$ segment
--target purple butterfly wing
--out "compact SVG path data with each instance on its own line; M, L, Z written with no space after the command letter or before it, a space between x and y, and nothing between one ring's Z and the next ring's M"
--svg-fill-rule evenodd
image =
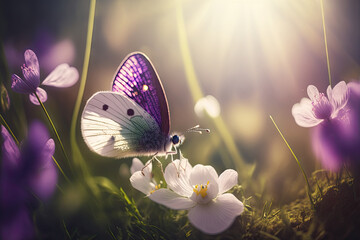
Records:
M161 130L163 134L167 136L169 134L170 126L170 118L166 96L159 78L150 60L142 53L136 52L128 55L120 65L113 82L112 91L122 93L132 99L154 118Z

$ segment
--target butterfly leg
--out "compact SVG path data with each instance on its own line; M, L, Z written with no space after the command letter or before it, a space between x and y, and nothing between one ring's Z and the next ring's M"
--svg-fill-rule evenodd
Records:
M182 159L184 159L184 157L183 157L181 152L180 149L178 151L177 149L174 145L175 151L174 150L172 155L171 153L171 158L172 162L175 166L177 170L178 177L180 177L180 171L183 170L185 171L185 167L182 167L181 162L182 164ZM179 154L179 162L178 166L176 166L173 160L173 155L177 154L178 152Z
M178 153L177 148L174 146L173 146L175 150L175 151L166 152L166 156L170 155L171 157L171 161L173 165L174 163L174 165L177 170L178 178L180 174L178 166L177 168L174 162L173 156ZM180 166L180 163L179 164Z
M160 160L156 158L156 155L155 157L154 155L153 160L156 160L160 165L161 171L164 176L164 174L163 167L161 161Z
M155 159L158 161L160 161L156 159L156 155L159 153L157 152L151 157L150 162L149 160L141 170L142 175L145 176L144 172L142 171L147 167L148 167L149 164L153 162L154 158ZM161 167L162 169L162 166Z
M179 167L180 168L185 171L186 167L187 166L183 167L182 167L181 163L183 158L184 159L185 159L182 154L180 150L179 151L179 160L180 158ZM187 163L186 160L185 163Z

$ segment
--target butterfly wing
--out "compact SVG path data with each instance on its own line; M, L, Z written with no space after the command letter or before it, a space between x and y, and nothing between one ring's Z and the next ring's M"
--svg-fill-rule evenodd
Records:
M120 158L125 157L144 155L150 155L162 150L164 145L164 138L156 121L140 106L135 102L122 94L108 91L109 92L96 92L87 102L81 118L81 129L83 137L85 141L91 150L103 156Z
M129 54L120 65L115 75L112 87L112 91L121 93L133 100L155 119L163 134L167 136L169 134L170 126L170 118L166 96L159 78L151 62L143 53L136 52Z

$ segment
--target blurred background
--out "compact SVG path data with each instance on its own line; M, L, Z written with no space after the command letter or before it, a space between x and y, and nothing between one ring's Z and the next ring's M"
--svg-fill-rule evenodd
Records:
M310 130L297 126L291 114L291 107L306 95L306 89L309 84L315 85L324 93L329 82L320 4L319 0L290 1L286 0L245 0L171 1L165 0L113 1L97 1L89 70L81 112L87 99L97 91L109 90L117 67L126 55L134 51L142 51L150 58L160 77L166 93L170 109L172 131L182 132L198 124L211 130L210 134L188 134L181 150L185 157L194 165L198 163L214 165L219 174L226 168L233 168L241 172L240 183L246 186L246 195L263 194L278 203L286 203L298 197L299 192L304 192L304 181L298 166L270 120L268 115L272 115L305 168L309 176L313 170L322 168L311 151ZM24 1L0 1L0 25L1 43L5 53L9 74L21 74L20 66L24 63L23 52L30 47L38 56L43 80L58 64L66 62L76 67L81 74L85 47L89 9L89 1L82 0L74 1L67 0L54 2L42 0ZM340 81L358 80L360 73L360 2L356 0L324 0L324 8L329 54L333 86ZM70 152L69 139L70 124L79 84L66 89L46 88L49 96L46 106L58 128L66 149ZM83 142L79 128L77 135L81 150L93 174L110 178L127 192L132 191L128 179L131 159L106 159L92 153ZM20 117L21 123L16 120L9 123L19 137L23 136L19 126L35 118L45 119L40 108L31 104L26 95L20 96L11 92L9 78L3 80L12 100L22 103L25 114ZM211 95L210 101L202 101L194 111L195 104L199 99L190 93L196 84L200 86L203 96ZM188 82L185 67L188 63L194 70L196 78ZM19 115L20 105L13 105L4 116ZM188 49L191 59L184 57L184 50ZM62 157L58 148L55 156ZM231 149L233 143L236 147Z

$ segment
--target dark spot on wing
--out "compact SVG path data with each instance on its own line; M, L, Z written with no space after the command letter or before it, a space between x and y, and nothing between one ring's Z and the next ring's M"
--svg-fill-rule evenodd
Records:
M128 117L129 116L133 116L134 114L134 110L132 109L128 109L127 112Z
M102 107L102 108L105 112L109 107L108 105L104 104Z

